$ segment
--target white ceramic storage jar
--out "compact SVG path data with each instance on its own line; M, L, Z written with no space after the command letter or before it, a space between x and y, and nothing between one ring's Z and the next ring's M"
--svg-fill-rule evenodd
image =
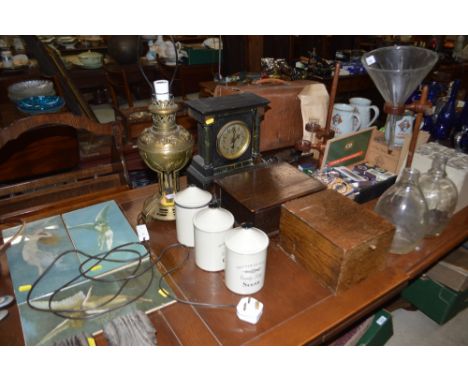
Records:
M202 210L196 214L193 220L194 227L195 257L195 262L197 266L206 271L220 271L225 269L225 256L226 250L224 241L226 235L232 228L234 224L234 217L231 212L223 208L219 208L216 204L210 204L209 208Z
M243 226L231 230L226 236L225 283L227 288L235 293L243 295L252 294L257 292L263 287L264 283L266 265L267 251L269 243L269 239L266 233L245 223Z
M180 243L189 247L194 247L194 235L193 218L196 213L205 208L207 208L213 196L207 191L201 189L193 185L189 185L187 188L175 194L174 199L175 204L176 224L177 239Z

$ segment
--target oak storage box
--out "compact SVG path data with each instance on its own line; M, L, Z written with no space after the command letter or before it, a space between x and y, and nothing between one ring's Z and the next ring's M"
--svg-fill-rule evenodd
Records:
M287 201L322 190L326 187L317 180L301 172L293 166L285 162L268 167L261 167L224 177L215 181L221 200L221 205L233 213L237 223L250 222L256 227L269 234L278 231L280 218L281 204Z
M394 226L373 212L332 190L324 191L284 203L281 210L280 227L280 243L282 248L313 274L321 283L335 293L342 292L371 274L385 267L387 254L394 234Z

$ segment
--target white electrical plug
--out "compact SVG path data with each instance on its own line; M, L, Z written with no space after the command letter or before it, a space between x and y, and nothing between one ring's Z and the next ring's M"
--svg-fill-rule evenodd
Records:
M140 241L149 241L149 233L147 228L145 224L141 224L136 226L137 234Z
M259 301L252 297L245 297L240 300L237 306L237 315L240 320L248 322L252 324L256 324L259 320L262 315L263 311L263 304Z

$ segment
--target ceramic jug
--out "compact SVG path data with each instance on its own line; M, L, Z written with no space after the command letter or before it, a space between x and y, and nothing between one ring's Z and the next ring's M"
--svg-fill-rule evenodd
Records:
M379 110L377 106L371 105L372 101L366 98L358 97L354 97L349 99L350 106L353 106L358 113L361 120L361 127L365 128L369 127L375 122L379 115ZM373 111L374 115L371 120L371 110Z
M146 54L146 58L149 62L154 61L156 60L157 54L156 48L152 40L149 40L148 43L148 50Z
M394 138L394 147L403 147L406 136L412 134L412 129L415 117L408 114L403 116L398 116L398 119L395 125ZM388 143L390 136L390 130L387 124L385 131L385 136Z
M1 60L3 64L3 68L12 68L13 66L13 60L12 56L11 51L7 50L1 52Z
M177 56L179 59L184 55L182 51L182 46L180 42L173 43L172 41L168 40L164 41L161 36L158 36L158 39L155 44L156 46L156 51L159 57L163 58L167 64L175 64L176 60L176 49L177 51Z
M354 107L344 103L338 103L333 106L332 123L332 127L335 131L335 136L345 135L359 130L361 126L361 120L359 114L354 109Z

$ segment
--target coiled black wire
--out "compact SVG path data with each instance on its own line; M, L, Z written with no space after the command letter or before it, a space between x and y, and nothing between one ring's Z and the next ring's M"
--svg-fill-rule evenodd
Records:
M26 300L29 307L35 310L53 313L55 315L63 318L75 320L90 319L98 317L122 308L134 302L146 294L151 286L154 276L154 268L159 263L169 250L176 248L182 247L186 249L185 255L181 262L161 275L158 282L158 288L166 297L181 303L196 306L212 308L230 308L235 307L235 304L220 304L201 302L182 299L177 297L164 288L162 284L165 277L182 268L188 259L190 254L190 248L178 243L171 244L162 249L160 254L154 261L154 265L151 256L151 250L147 242L131 242L120 245L108 251L95 255L90 255L80 250L76 249L68 250L58 255L39 277L35 281L28 292ZM111 297L100 304L89 309L63 309L53 308L52 305L56 296L79 279L82 277L97 282L108 283L123 282L118 289ZM59 260L70 254L79 254L87 258L79 267L78 275L74 277L56 289L48 296L48 308L41 308L37 306L31 298L35 289ZM88 275L91 270L102 262L125 263L135 264L131 274L121 278L106 279L105 276L95 277ZM104 309L99 312L90 313L89 310L97 310L104 307L116 299L130 281L142 276L151 270L151 275L148 282L139 294L122 304L118 304L111 308ZM109 258L111 255L120 252L133 253L137 258L121 260ZM143 255L139 251L126 247L140 245L144 247L146 251ZM142 263L147 258L149 258L149 265L141 269ZM86 268L86 265L91 262L93 263Z
M150 255L150 249L144 244L140 242L131 242L120 245L114 248L109 251L95 255L90 255L77 249L68 250L58 255L39 277L35 281L28 292L26 300L29 307L36 310L41 311L50 312L60 317L74 320L95 318L124 307L132 303L144 295L149 289L152 283L154 275L154 267L150 260L148 267L144 268L138 273L144 259ZM89 313L89 309L53 309L52 304L55 297L66 288L82 277L97 282L109 283L116 282L122 282L116 293L102 303L91 309L96 310L115 300L130 281L144 275L147 271L151 271L151 276L148 283L138 295L122 304L106 309L101 312ZM31 298L34 290L60 259L70 254L79 254L87 258L84 262L80 265L78 275L74 277L56 289L49 295L48 302L48 308L41 308L34 304ZM137 263L130 275L119 279L107 279L103 276L93 277L88 274L94 267L104 261L116 263L127 263L137 261ZM133 253L137 255L137 259L127 259L123 260L108 258L113 254L119 252ZM137 250L126 248L135 245L142 245L146 250L144 254L140 254ZM96 260L87 269L83 269L87 263Z

